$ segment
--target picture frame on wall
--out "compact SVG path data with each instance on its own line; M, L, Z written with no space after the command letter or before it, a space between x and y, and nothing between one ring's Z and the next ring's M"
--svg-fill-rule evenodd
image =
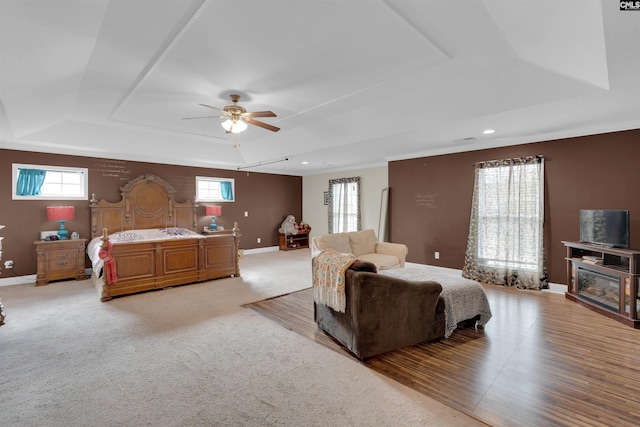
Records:
M331 192L328 191L324 192L324 205L328 205L329 203L330 197L330 193Z

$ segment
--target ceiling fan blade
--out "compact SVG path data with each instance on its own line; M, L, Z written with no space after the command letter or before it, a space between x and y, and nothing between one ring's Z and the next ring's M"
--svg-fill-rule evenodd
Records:
M189 117L181 118L181 120L197 119L210 118L223 118L226 116L204 116L200 117Z
M261 111L257 112L248 112L244 114L245 116L250 117L277 117L276 114L270 111Z
M250 118L246 118L246 122L253 125L258 126L271 131L276 132L280 130L280 128L271 125L258 121L254 120Z
M199 105L209 108L219 111L223 111L223 110L217 107L211 106L212 105L203 104L199 104Z

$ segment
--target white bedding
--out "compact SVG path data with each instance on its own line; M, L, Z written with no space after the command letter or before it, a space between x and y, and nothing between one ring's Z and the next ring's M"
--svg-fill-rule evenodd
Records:
M406 280L417 281L431 280L440 283L443 289L441 295L445 303L445 338L449 337L456 328L458 323L472 318L479 315L478 326L485 326L492 316L486 293L478 282L455 275L440 273L418 268L400 268L380 271L379 274Z
M153 229L131 230L117 232L109 235L109 240L115 244L125 242L136 242L155 241L190 238L205 238L205 236L191 230L179 227L173 227L171 228ZM103 266L103 261L99 258L99 253L102 243L102 235L91 240L87 247L87 253L92 263L93 271L99 276Z

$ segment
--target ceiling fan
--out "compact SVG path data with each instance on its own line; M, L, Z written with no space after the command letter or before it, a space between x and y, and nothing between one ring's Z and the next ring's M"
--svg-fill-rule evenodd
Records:
M242 107L237 104L241 96L237 94L231 94L230 97L234 105L228 105L221 109L207 104L199 104L199 105L219 111L224 115L214 116L192 117L183 118L183 120L191 119L210 118L224 118L228 119L221 124L227 133L239 133L243 131L247 128L247 123L253 125L275 132L281 129L260 121L254 120L255 117L277 117L276 114L270 111L248 112Z

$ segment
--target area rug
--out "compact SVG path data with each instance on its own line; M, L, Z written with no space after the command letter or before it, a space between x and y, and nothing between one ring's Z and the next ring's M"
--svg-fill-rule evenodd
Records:
M0 287L0 293L7 315L6 324L0 327L0 413L4 425L19 426L230 426L319 426L332 425L366 427L373 425L431 427L480 425L465 415L397 383L281 327L252 310L242 308L243 304L298 290L289 282L277 286L263 279L258 286L254 278L260 273L246 271L242 277L225 279L117 298L106 303L100 302L90 281L67 281L36 287L33 283Z
M424 343L390 352L362 361L358 359L331 337L318 328L313 319L313 292L310 288L272 298L244 305L245 308L251 309L310 340L336 352L424 395L469 415L473 409L473 403L462 400L451 400L443 390L442 384L451 383L451 378L444 378L438 365L443 362L435 354L439 352L451 350L460 345L484 336L484 332L471 328L459 330L449 339L433 343Z

